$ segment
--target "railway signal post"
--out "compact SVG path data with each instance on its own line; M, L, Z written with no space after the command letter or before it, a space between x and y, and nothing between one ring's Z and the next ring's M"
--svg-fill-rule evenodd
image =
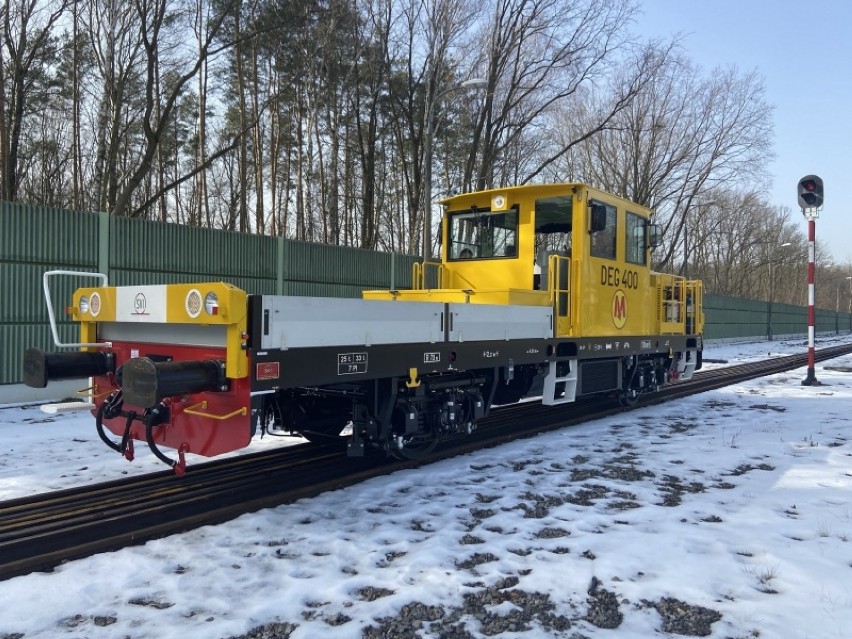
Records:
M799 180L798 187L798 202L808 223L808 365L806 378L800 383L806 386L821 385L815 376L814 342L815 338L815 222L819 215L819 211L823 205L824 193L823 180L817 175L808 175Z

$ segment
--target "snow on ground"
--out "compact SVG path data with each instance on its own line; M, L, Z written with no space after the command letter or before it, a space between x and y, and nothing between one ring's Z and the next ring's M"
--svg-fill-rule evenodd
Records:
M820 386L802 387L803 369L706 393L677 403L650 407L394 475L136 547L65 564L53 572L0 581L0 637L174 638L265 637L317 638L406 637L602 637L619 639L686 634L726 638L848 638L852 617L852 355L816 365ZM141 449L132 465L101 445L88 414L45 415L32 406L0 407L0 500L160 469L162 465ZM708 346L704 357L735 362L805 351L801 340ZM817 348L851 339L822 339Z

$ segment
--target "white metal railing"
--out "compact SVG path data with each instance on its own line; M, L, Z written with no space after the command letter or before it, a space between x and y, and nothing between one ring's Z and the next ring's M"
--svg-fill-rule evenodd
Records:
M46 271L43 276L43 287L47 308L50 326L54 343L58 348L100 347L98 348L110 347L111 343L107 342L95 343L63 343L59 338L58 329L51 296L49 280L51 276L64 275L99 278L102 286L108 286L108 278L106 274L101 273L61 270Z

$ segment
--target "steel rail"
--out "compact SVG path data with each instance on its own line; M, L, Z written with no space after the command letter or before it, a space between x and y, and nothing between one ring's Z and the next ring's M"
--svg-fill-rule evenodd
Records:
M379 457L346 458L341 447L304 444L197 464L182 479L167 471L0 502L0 580L39 570L49 570L66 561L109 551L202 526L219 523L250 512L287 503L406 468L410 468L598 418L632 409L614 406L611 399L547 408L534 402L497 408L473 435L446 443L423 461L390 461ZM806 355L795 355L697 373L692 380L669 386L639 403L639 407L652 405L766 375L787 371L807 364ZM819 350L816 357L820 361L852 353L852 344ZM523 430L518 429L518 422L526 424Z

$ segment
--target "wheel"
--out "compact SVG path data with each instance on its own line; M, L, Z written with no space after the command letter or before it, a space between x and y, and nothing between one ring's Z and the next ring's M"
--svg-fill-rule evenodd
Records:
M326 444L345 441L341 434L351 421L351 402L334 398L304 397L285 397L269 403L265 418L271 434L284 434L301 436L313 443Z
M342 421L336 420L332 423L311 423L300 431L299 434L310 442L317 444L328 444L345 441L345 437L342 437L341 434L348 424L348 420Z
M623 391L618 394L618 400L620 405L626 407L630 407L634 406L638 403L640 396L639 392L633 391Z
M346 412L341 412L338 406L328 406L318 403L306 411L298 432L303 437L313 444L331 444L345 441L341 434L350 422L350 417L348 406Z
M437 445L439 440L438 436L433 434L422 434L408 437L396 437L392 439L389 447L389 451L395 458L406 460L419 460L423 459L433 452Z

